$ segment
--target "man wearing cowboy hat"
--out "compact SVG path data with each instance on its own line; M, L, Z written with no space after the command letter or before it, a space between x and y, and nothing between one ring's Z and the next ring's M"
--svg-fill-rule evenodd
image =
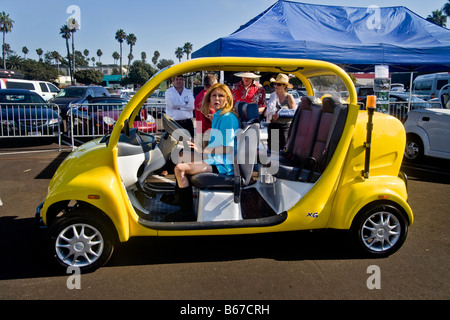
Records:
M253 80L258 79L261 77L251 72L241 72L234 75L243 79L235 84L232 89L234 103L239 101L243 101L249 103L257 103L260 115L264 110L266 106L265 91L262 85Z
M289 82L289 77L285 74L279 73L276 78L271 78L270 80L274 85L275 91L270 96L265 114L267 119L270 123L268 129L268 145L269 149L272 149L272 139L274 138L278 140L278 150L282 150L287 142L289 127L296 109L296 103L294 97L287 91L293 87Z

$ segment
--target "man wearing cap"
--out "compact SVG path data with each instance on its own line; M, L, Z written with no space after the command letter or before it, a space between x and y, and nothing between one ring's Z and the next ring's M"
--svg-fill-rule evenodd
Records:
M266 106L265 91L262 85L254 81L259 78L261 77L251 72L241 72L234 75L243 79L232 86L234 87L232 89L234 103L239 101L243 101L249 103L256 103L258 106L259 113L262 114Z

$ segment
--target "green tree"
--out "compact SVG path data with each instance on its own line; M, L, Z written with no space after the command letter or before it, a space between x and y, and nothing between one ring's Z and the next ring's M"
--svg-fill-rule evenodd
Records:
M43 50L41 48L37 48L39 49L36 49L36 53L37 53L39 57L39 61L42 62L42 58Z
M146 52L141 52L141 60L145 63L146 62L146 58L147 58Z
M132 49L135 44L137 40L136 36L132 33L131 33L126 36L126 41L127 43L130 47L130 49L128 57L128 63L127 72L129 72L130 68L131 61L133 58Z
M188 60L190 59L190 55L193 49L193 45L189 42L186 42L183 47L183 50L186 55Z
M27 55L29 51L27 47L25 45L22 49L22 53L24 53L24 59L26 59L26 55Z
M101 84L103 79L103 73L97 70L90 69L86 69L84 70L80 70L76 72L75 72L74 76L77 82L82 83L87 85L94 84Z
M0 14L0 31L1 29L3 35L2 50L3 68L7 69L6 68L6 63L5 44L5 37L6 33L11 32L14 22L9 16L9 14L6 14L3 10Z
M39 62L32 59L25 59L20 64L20 71L24 74L24 78L28 80L39 80L53 82L57 79L58 75L57 70L51 66L42 62Z
M104 53L100 50L102 49L98 49L96 53L98 57L98 62L100 65L100 59L103 54Z
M79 29L79 25L78 21L74 18L68 20L68 24L67 24L70 30L72 39L72 53L74 57L74 58L72 62L72 74L73 76L75 72L75 50L74 37L74 33ZM75 83L74 75L73 77L72 75L72 85L76 84Z
M72 69L71 64L72 66L71 59L71 58L69 46L69 40L71 36L70 30L66 23L66 25L63 25L60 29L60 33L63 39L64 38L66 42L67 56L67 58L69 70L69 75L71 78L72 80L73 76L72 73Z
M184 54L184 52L183 48L179 47L177 49L176 47L175 54L176 58L180 60L178 61L181 62L181 60Z
M446 17L450 16L450 0L447 0L447 4L446 2L442 8L442 11L448 16Z
M119 53L115 52L112 54L112 56L114 60L114 64L116 64L118 59L120 58L120 57Z
M121 29L120 29L116 31L115 38L119 43L120 45L120 73L121 77L123 77L122 62L122 44L126 36L125 32Z
M6 65L9 69L13 70L17 70L20 69L20 66L23 59L20 56L16 55L10 55L6 60Z
M161 70L165 68L174 64L174 61L170 59L162 59L158 62L157 67L160 71Z
M156 66L159 58L160 56L160 55L159 51L155 51L152 59L152 63Z
M430 15L425 19L440 26L444 27L446 26L446 22L447 16L443 14L443 11L441 10L434 10L431 15Z
M83 53L86 58L87 59L89 55L89 50L87 49L86 48L83 52Z
M129 72L128 76L123 79L122 84L123 85L133 84L135 86L141 86L147 82L156 72L157 70L147 63L142 61L138 60L134 61L130 68L130 72Z
M54 59L56 64L57 64L58 78L58 84L59 82L59 77L60 73L59 68L62 56L61 58L61 55L56 51L52 51L51 54L52 58Z

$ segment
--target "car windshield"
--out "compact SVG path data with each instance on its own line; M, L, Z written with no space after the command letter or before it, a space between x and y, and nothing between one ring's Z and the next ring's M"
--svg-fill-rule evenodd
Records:
M57 97L79 98L83 97L86 91L86 89L84 88L64 88L66 89L62 89L56 96Z
M38 96L31 95L27 94L1 94L0 97L0 103L45 103L45 101Z

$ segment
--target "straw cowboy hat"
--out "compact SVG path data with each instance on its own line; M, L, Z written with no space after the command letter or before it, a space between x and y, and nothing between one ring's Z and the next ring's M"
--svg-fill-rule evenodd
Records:
M284 84L288 87L286 88L293 88L293 85L289 83L289 77L286 75L281 73L277 75L276 79L272 78L271 77L270 82L272 82Z
M255 74L251 72L241 72L239 73L238 73L233 74L237 77L249 78L253 79L257 79L261 77L260 75Z

